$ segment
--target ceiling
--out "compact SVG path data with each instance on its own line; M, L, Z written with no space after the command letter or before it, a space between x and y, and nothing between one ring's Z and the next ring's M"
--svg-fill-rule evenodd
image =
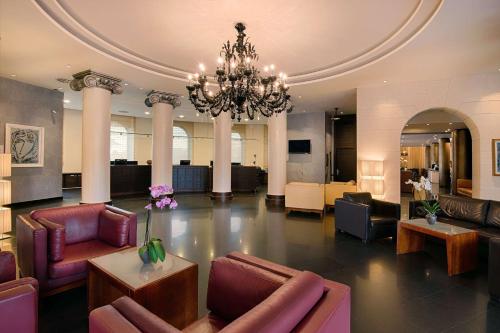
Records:
M223 42L235 39L234 23L241 21L247 25L247 33L260 56L259 63L263 66L272 63L288 74L296 113L332 110L334 106L348 114L356 111L356 87L387 84L426 79L438 79L480 72L497 71L500 67L500 0L382 0L374 1L352 0L318 0L314 1L286 0L265 1L211 0L172 1L136 0L40 0L22 1L0 0L0 75L40 86L64 91L67 107L81 109L81 92L70 91L68 85L57 82L56 78L70 79L73 74L88 68L121 78L127 84L122 95L113 96L113 113L147 117L144 102L147 92L153 89L185 95L186 74L195 71L199 62L204 63L209 71L215 69L215 61ZM182 105L175 110L176 116L183 115L183 120L200 121L188 100L181 98Z

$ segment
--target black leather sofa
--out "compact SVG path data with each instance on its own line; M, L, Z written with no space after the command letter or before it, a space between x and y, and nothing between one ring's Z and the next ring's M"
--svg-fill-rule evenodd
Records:
M375 239L391 237L396 241L397 231L397 223L400 218L400 205L394 203L373 199L370 193L366 192L345 192L342 199L336 199L335 204L335 225L337 231L345 232L357 237L361 238L364 243Z
M439 195L439 201L441 210L438 214L438 221L469 229L477 230L480 243L487 244L491 238L500 237L500 202L447 195ZM426 216L423 210L421 201L411 201L409 205L409 218L420 218Z
M487 200L473 199L465 197L459 197L447 195L440 195L439 200L441 211L438 217L438 221L470 229L477 230L481 247L489 246L488 257L488 265L489 291L492 298L496 300L500 300L500 261L500 202ZM410 218L416 218L421 217L425 214L421 208L422 204L418 201L410 202L410 210L409 214Z

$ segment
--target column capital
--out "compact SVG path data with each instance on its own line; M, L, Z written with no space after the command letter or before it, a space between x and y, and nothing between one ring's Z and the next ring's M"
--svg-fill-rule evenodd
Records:
M178 94L169 93L160 91L152 90L152 91L148 93L146 98L145 101L146 106L150 107L154 106L152 105L158 103L163 103L172 105L173 107L174 108L181 105L180 99Z
M74 79L70 82L70 86L72 90L79 91L84 88L88 88L97 87L102 88L108 90L113 94L121 94L123 90L122 80L105 74L95 72L89 69L75 74L73 76Z

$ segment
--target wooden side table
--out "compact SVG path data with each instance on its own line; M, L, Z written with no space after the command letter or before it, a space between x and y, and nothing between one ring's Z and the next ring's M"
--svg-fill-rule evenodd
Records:
M165 262L144 265L137 254L137 247L126 250L95 258L89 260L89 269L87 285L88 291L88 306L89 312L96 308L109 304L120 297L127 296L133 299L147 309L178 329L182 329L198 319L198 268L197 264L167 253Z
M429 225L425 219L416 219L412 220L404 220L398 222L397 246L397 255L402 254L422 251L425 243L425 235L427 235L446 240L448 275L451 276L475 269L477 264L478 235L477 231L451 225L445 223L437 222L433 225Z

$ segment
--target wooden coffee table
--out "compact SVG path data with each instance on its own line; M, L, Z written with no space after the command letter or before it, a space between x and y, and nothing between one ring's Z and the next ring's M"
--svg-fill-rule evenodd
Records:
M446 240L448 275L451 276L475 269L477 265L478 231L455 226L449 224L438 222L433 225L429 225L425 219L415 219L411 220L403 220L398 222L397 247L397 255L402 254L423 251L426 235Z
M198 303L198 268L197 264L167 253L165 262L144 265L138 256L136 247L88 260L89 270L87 285L88 291L88 305L89 311L112 302L122 296L128 296L176 328L182 329L197 319Z

